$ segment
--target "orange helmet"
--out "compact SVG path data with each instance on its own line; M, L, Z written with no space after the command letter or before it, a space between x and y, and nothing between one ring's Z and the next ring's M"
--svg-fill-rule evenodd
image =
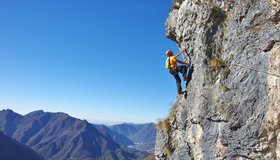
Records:
M172 57L173 53L171 50L167 50L166 52L166 56L170 57L171 55Z

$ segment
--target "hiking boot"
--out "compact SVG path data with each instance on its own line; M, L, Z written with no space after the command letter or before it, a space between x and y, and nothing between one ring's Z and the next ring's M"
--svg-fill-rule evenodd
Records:
M185 93L183 91L179 91L178 94L179 95L183 95Z
M189 81L189 78L185 76L186 77L183 77L184 82L185 81Z

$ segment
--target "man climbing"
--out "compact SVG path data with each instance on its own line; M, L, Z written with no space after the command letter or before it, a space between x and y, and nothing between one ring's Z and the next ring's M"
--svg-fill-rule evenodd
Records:
M182 61L177 58L180 55L184 52L185 52L184 50L180 52L176 55L174 56L173 52L171 50L167 50L166 52L166 56L168 57L166 60L166 68L170 70L169 71L174 77L176 81L177 91L179 95L183 94L184 92L182 90L181 84L181 80L179 74L180 73L182 73L183 79L186 83L185 88L187 87L189 80L190 82L190 77L188 77L190 69L190 65L189 64ZM182 65L177 65L177 62L181 64L184 64Z

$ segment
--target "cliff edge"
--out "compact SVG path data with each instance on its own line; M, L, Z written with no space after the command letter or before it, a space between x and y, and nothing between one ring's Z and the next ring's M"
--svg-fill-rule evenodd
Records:
M157 159L187 160L192 159L198 160L227 159L280 159L280 33L280 0L174 0L174 4L166 21L167 37L175 41L180 49L187 49L190 54L194 68L192 79L187 89L189 94L186 100L182 97L177 98L167 118L158 123L158 128L155 153Z

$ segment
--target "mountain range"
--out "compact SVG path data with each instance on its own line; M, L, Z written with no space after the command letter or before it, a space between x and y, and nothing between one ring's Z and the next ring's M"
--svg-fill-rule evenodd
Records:
M107 130L101 127L96 127L85 120L76 119L64 113L54 113L39 111L32 112L24 116L16 113L11 110L2 110L0 113L0 131L19 142L28 146L48 160L95 160L110 160L125 159L129 160L142 159L148 155L146 152L140 152L134 149L125 147L125 146L119 144L111 138L110 134Z
M1 132L0 133L0 156L2 160L18 160L22 159L27 160L44 160L43 158L34 151L28 147L5 135Z
M100 132L108 136L109 136L115 141L119 144L122 145L130 146L135 144L134 142L124 135L121 134L112 130L105 125L94 125L96 124L92 125L97 128L99 131Z
M144 151L149 151L151 154L154 150L155 143L156 137L156 127L155 123L137 124L128 123L125 123L121 124L109 126L109 128L115 132L116 132L127 137L132 141L134 142L134 143L133 147L139 150Z

